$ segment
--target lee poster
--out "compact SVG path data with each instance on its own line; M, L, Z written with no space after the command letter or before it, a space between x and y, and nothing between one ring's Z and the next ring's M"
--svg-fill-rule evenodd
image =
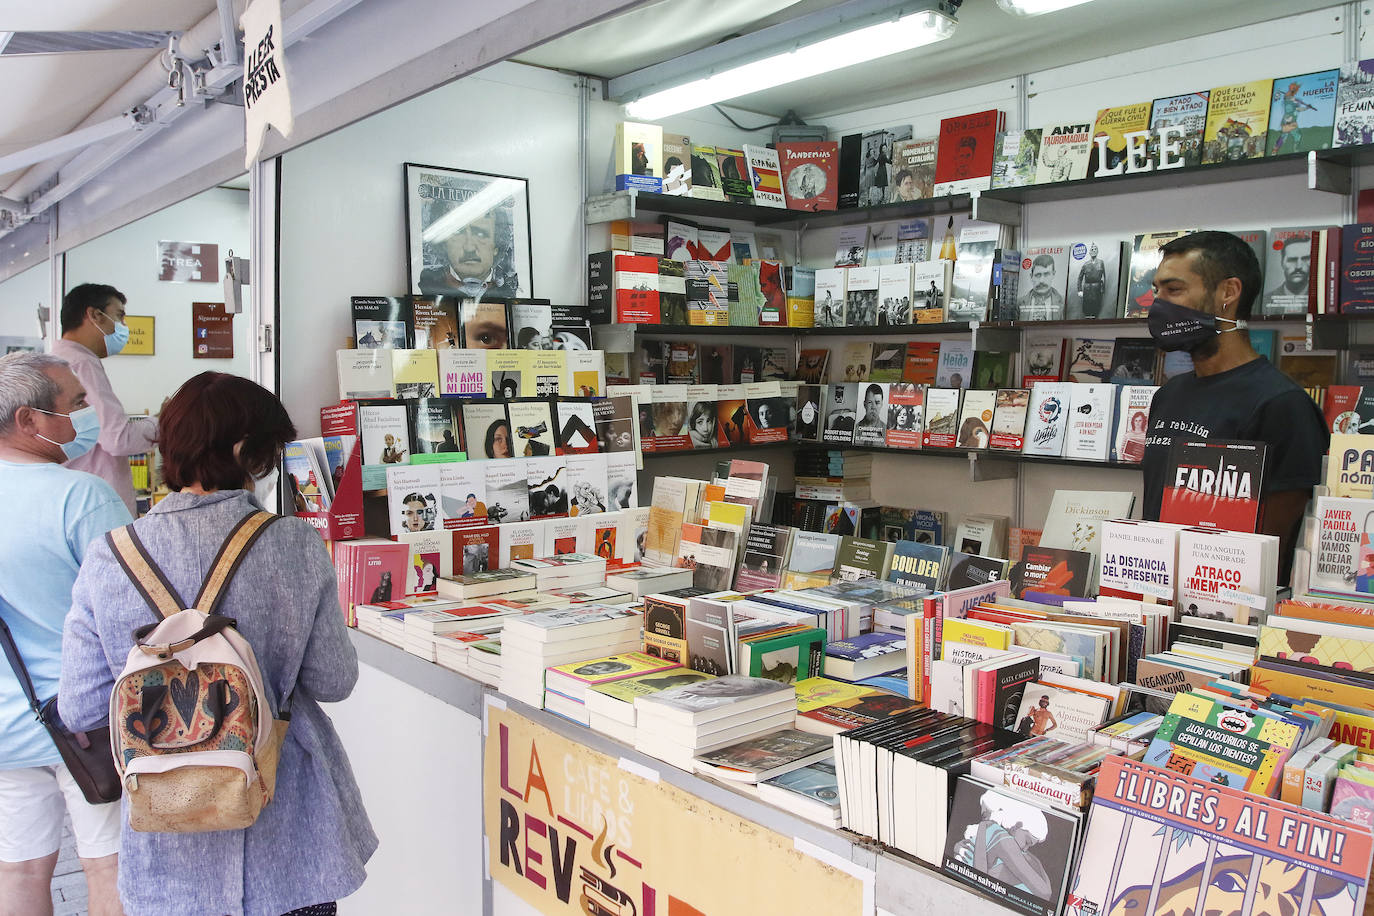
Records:
M491 876L545 915L630 914L637 916L701 916L740 913L821 913L848 916L873 913L871 882L798 850L796 839L773 833L668 784L622 768L617 761L563 737L502 706L488 702L484 766L484 807Z

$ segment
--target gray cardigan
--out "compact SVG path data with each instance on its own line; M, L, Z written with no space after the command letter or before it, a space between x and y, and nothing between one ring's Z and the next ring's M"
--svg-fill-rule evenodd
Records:
M359 666L340 609L333 566L321 538L303 519L285 518L272 524L250 551L225 596L219 611L238 620L238 629L254 648L273 706L293 691L291 724L280 757L276 797L247 830L192 834L137 833L123 827L118 885L128 916L278 916L291 910L345 897L363 884L366 863L378 845L341 742L319 703L341 701L352 692ZM132 644L131 631L155 619L102 540L91 544L73 590L73 607L66 620L59 694L63 719L75 730L93 727L107 720L110 693ZM225 535L240 518L259 507L245 490L204 494L172 493L134 526L141 540L183 601L193 601Z

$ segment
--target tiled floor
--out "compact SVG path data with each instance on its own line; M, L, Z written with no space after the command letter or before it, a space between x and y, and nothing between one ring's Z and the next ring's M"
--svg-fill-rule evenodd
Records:
M55 916L84 916L87 912L87 887L76 850L69 820L64 826L61 847L52 885L52 897Z

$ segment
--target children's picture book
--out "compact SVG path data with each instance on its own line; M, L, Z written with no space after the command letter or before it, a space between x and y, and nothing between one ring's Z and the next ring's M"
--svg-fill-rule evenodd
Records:
M1277 79L1273 81L1272 101L1269 119L1266 155L1273 156L1300 153L1330 148L1340 72L1337 68Z
M1206 164L1257 158L1265 155L1271 102L1272 78L1210 89L1203 148L1202 162Z

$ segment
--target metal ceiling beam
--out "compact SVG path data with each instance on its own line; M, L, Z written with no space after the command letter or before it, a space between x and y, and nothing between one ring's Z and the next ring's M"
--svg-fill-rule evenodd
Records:
M123 133L132 132L137 126L133 113L128 113L71 132L17 152L0 157L0 175L68 153L73 152Z

